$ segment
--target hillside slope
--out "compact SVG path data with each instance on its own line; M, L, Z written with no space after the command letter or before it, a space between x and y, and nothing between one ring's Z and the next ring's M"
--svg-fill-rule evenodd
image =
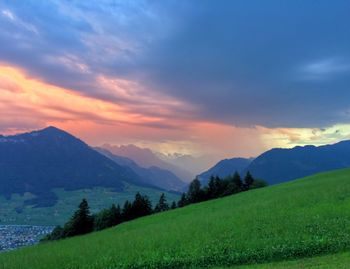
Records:
M214 269L303 269L307 268L318 269L348 269L350 262L350 251L345 251L347 252L342 252L325 255L311 257L293 260L274 262L267 263L261 264L253 264L238 266L229 267L213 268Z
M350 168L312 176L307 178L265 188L250 191L224 198L193 205L129 222L108 230L84 236L0 254L0 267L9 269L84 268L94 269L109 268L182 268L212 266L224 266L257 262L264 262L291 259L337 252L350 249Z
M343 141L335 144L316 147L317 146L306 146L302 147L298 146L290 149L275 148L265 152L253 160L246 170L251 172L254 176L265 180L270 184L274 184L284 182L322 172L338 169L350 167L350 141Z
M62 130L53 127L49 127L42 130L17 135L0 137L0 194L10 199L12 195L17 194L22 195L28 193L35 195L35 197L25 203L40 207L51 206L56 203L57 197L53 190L56 188L62 188L69 191L97 187L102 187L111 188L117 191L122 191L126 182L143 186L151 186L144 183L137 174L129 168L121 166L96 151L79 139Z

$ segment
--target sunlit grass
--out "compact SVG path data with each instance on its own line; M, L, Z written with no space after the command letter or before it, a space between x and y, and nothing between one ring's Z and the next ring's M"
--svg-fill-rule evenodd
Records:
M312 269L348 269L350 262L350 252L339 252L341 253L329 254L330 255L317 256L309 258L305 258L294 260L285 261L279 262L275 262L263 264L252 264L241 266L228 267L212 268L215 269L271 269L307 269L305 268Z
M108 230L62 241L44 244L0 255L0 267L8 269L16 268L31 269L54 269L61 268L68 269L157 268L192 268L237 265L302 258L317 255L328 254L350 249L350 169L346 169L318 175L279 185L242 193L233 196L193 205L183 208L135 220Z

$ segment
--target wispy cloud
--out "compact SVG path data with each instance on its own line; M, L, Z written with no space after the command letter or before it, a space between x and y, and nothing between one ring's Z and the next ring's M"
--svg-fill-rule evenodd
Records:
M204 128L216 126L223 131L222 142L237 134L244 135L237 128L245 131L255 138L264 133L261 128L278 131L285 144L304 140L298 134L299 130L323 128L349 122L350 96L350 34L349 1L336 1L330 5L327 1L318 1L317 6L311 1L283 3L279 1L217 1L203 0L199 6L195 1L177 1L173 0L155 1L142 0L132 1L107 0L95 1L62 1L58 0L42 1L13 1L5 0L0 2L0 45L0 57L1 67L7 66L28 79L21 83L3 75L0 82L2 111L7 111L15 124L19 125L19 119L22 115L35 126L53 121L63 124L74 130L74 124L83 130L90 124L103 130L116 131L111 126L123 126L123 137L132 136L134 140L145 137L153 142L159 138L175 145L177 141L196 141L197 145L209 143L209 136L213 141L217 135ZM31 79L41 83L39 88L28 93ZM34 122L35 108L43 120ZM12 128L9 120L0 119L7 128ZM223 144L212 142L211 151L216 146L221 149ZM52 87L58 88L62 95L55 96L56 92ZM98 133L102 138L111 139L104 133ZM208 134L197 140L201 131ZM81 119L90 119L91 123L82 123ZM229 148L233 150L240 148L232 144ZM78 105L72 106L73 99ZM22 109L9 109L16 106Z
M178 118L174 118L173 124L167 120L172 116L165 117L161 110L162 104L167 109L171 109L171 104L163 103L165 101L158 99L157 107L160 111L151 116L141 112L148 111L144 104L143 110L139 112L137 108L131 109L127 106L106 100L101 100L82 95L72 90L58 87L45 83L33 78L28 78L25 73L15 68L7 66L0 66L0 109L2 116L13 120L15 125L24 114L28 117L38 118L45 122L59 122L90 121L102 125L116 125L121 124L147 126L157 128L175 128ZM129 86L125 81L127 91ZM127 101L129 96L124 97Z
M300 71L300 76L302 79L314 81L321 81L330 79L335 78L340 75L350 75L350 63L340 59L333 57L334 58L329 58L309 63L303 65Z
M6 18L12 23L18 27L26 30L37 35L39 34L39 33L36 27L32 24L28 22L26 22L16 16L14 13L7 9L3 9L2 11L1 9L1 14Z

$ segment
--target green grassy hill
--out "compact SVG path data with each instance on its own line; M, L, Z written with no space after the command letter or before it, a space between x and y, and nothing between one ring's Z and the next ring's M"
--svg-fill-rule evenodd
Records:
M348 269L350 262L350 252L341 252L339 253L331 254L306 258L278 262L274 262L262 264L252 264L239 266L225 267L213 268L216 269L307 269Z
M218 267L289 260L335 253L350 249L350 168L317 175L295 181L242 193L232 196L198 204L143 218L97 233L52 243L43 244L0 255L0 268L47 269L55 269L59 268L70 269L157 268L183 268ZM260 268L254 265L242 268ZM350 260L346 254L344 260Z

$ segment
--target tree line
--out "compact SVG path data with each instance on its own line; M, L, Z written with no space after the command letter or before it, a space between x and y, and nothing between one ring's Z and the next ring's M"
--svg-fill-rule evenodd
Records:
M211 176L207 185L202 187L198 178L194 179L190 184L187 192L182 194L181 198L177 203L174 201L169 205L164 193L161 194L157 204L153 209L152 204L147 195L142 195L138 192L131 203L128 199L123 206L113 204L110 208L104 209L95 214L91 214L87 200L83 199L69 221L62 226L56 226L51 233L46 236L42 241L56 240L74 236L86 234L94 231L98 231L115 226L121 223L156 213L162 212L196 203L214 199L234 194L252 189L263 187L267 185L264 181L256 179L248 172L242 181L239 173L235 172L234 174L223 179L217 176Z
M191 204L201 202L218 198L239 193L240 192L246 191L267 186L267 184L265 181L258 179L254 179L250 172L248 171L245 176L243 180L242 179L238 172L236 172L232 175L228 176L223 179L217 176L211 176L207 185L202 188L201 183L198 178L194 179L190 184L187 193L183 193L180 199L177 204L178 207L182 207Z

